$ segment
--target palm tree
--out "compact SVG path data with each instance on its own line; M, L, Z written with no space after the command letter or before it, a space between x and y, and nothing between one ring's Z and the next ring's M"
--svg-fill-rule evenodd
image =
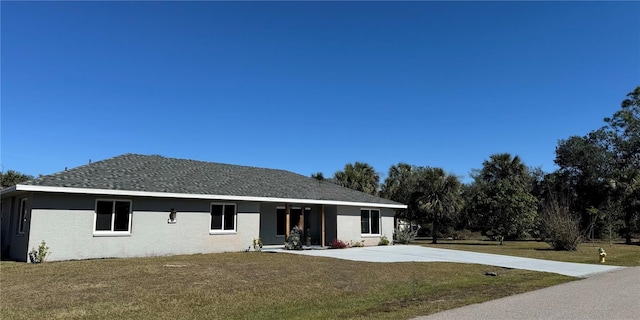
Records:
M379 175L375 171L373 167L366 163L356 162L353 164L349 163L345 166L344 171L339 171L334 174L334 182L339 185L352 189L374 195L378 195L379 185Z
M457 176L448 174L441 168L428 168L418 168L416 175L417 180L410 204L413 210L424 213L426 219L431 221L433 225L432 236L432 243L437 244L437 234L443 224L450 222L455 214L462 208L462 185Z
M311 174L311 178L322 181L325 180L324 176L322 172L318 172L314 174Z
M410 182L413 172L413 166L405 163L399 163L396 165L392 165L389 170L388 175L383 184L380 192L382 197L402 203L408 203L410 194Z
M9 170L6 172L0 172L0 189L8 188L9 187L35 178L33 176L24 174L13 170Z
M494 182L507 179L511 179L525 177L527 176L527 168L517 155L513 157L508 153L503 153L501 154L497 154L491 155L490 160L485 160L483 163L483 168L481 171L481 178L486 182Z
M528 169L518 156L513 157L508 153L492 155L489 160L483 161L483 167L478 173L475 183L479 186L480 196L476 202L476 213L480 215L482 227L498 238L501 245L505 236L516 238L524 236L533 225L537 209L537 199L531 194L532 182Z

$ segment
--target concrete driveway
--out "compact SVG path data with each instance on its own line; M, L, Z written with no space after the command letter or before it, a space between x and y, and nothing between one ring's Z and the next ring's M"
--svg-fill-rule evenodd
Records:
M517 269L556 273L569 276L586 278L601 273L622 269L623 267L593 264L571 263L500 255L434 248L410 245L396 245L394 246L381 246L357 248L325 250L304 250L300 251L292 250L278 250L286 253L325 257L357 261L388 263L393 262L450 262L489 265ZM597 259L596 253L593 259Z

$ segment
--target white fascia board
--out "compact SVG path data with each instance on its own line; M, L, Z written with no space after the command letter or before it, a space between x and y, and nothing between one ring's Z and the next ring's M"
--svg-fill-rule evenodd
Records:
M13 191L51 192L55 193L88 194L122 196L154 197L163 198L199 199L214 200L229 200L242 201L265 202L290 203L311 204L337 205L354 206L361 206L383 208L402 209L406 209L407 205L397 204L388 204L369 202L356 202L327 200L305 199L265 197L244 196L222 195L200 194L169 193L161 192L137 191L102 189L80 188L25 185L16 185Z

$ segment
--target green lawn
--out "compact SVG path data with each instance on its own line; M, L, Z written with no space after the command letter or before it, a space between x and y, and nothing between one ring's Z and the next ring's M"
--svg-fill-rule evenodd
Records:
M608 244L608 242L600 243L582 243L576 251L569 252L552 250L548 244L544 242L530 241L505 241L503 245L499 245L498 241L478 240L438 240L439 244L433 245L430 240L420 240L413 243L431 247L490 253L550 260L583 263L599 264L598 248L603 247L606 251L606 265L629 266L640 266L640 245L627 245L619 243Z
M53 262L38 265L12 262L0 262L0 318L5 319L200 319L404 319L541 288L573 280L574 278L553 274L485 266L444 263L369 263L296 255L252 252L163 257ZM498 277L484 276L486 271L499 272Z

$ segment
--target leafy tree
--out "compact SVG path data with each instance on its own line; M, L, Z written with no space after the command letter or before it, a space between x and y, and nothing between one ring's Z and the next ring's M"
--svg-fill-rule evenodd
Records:
M638 223L640 219L640 85L627 95L627 99L622 101L620 110L616 111L611 118L604 118L607 126L602 129L608 133L609 147L613 152L614 156L611 165L611 171L608 178L614 200L620 203L623 213L624 226L623 231L626 243L631 243L631 235L633 231L638 229Z
M318 172L314 174L311 174L311 178L315 178L314 179L322 181L326 179L325 178L322 172Z
M34 177L30 175L24 174L13 170L9 170L6 172L0 172L0 183L1 185L0 189L8 188L9 187L26 181L34 179Z
M379 185L379 175L375 171L373 167L366 163L356 162L353 164L350 163L345 166L344 171L339 171L334 174L334 183L352 189L374 195L378 195Z
M413 191L410 197L409 205L413 211L419 213L423 217L425 222L431 222L433 226L432 231L432 243L436 244L438 232L445 226L451 225L455 216L462 208L462 185L457 176L447 174L442 168L419 167L415 171Z
M474 174L475 191L470 201L470 207L478 225L486 234L490 234L498 238L501 244L504 238L520 238L526 236L533 226L535 221L537 209L537 200L531 193L532 183L527 168L518 156L513 157L508 153L492 155L489 160L483 161L483 168Z
M574 210L582 213L583 228L587 222L589 228L601 232L606 228L612 233L613 225L620 225L627 243L631 243L631 234L640 227L640 158L640 87L636 87L621 104L621 108L610 118L605 118L606 125L582 137L576 136L560 141L556 151L556 163L560 167L559 172L574 192L572 206Z
M607 125L604 129L609 135L609 148L613 150L614 158L612 166L612 177L609 181L614 197L622 205L624 225L623 231L627 243L631 243L631 233L638 228L640 217L640 85L627 95L627 99L623 100L621 104L621 109L614 113L613 117L604 119Z
M555 162L559 167L555 182L564 185L570 189L573 194L568 198L572 200L570 210L581 213L582 229L592 228L596 225L601 226L598 221L601 217L594 215L593 207L602 212L608 210L609 206L611 189L608 182L611 178L612 170L611 166L614 161L614 154L608 145L609 136L603 129L594 131L583 137L573 136L566 140L560 140L557 148ZM596 233L602 232L599 227L595 229ZM556 180L560 178L564 181Z

